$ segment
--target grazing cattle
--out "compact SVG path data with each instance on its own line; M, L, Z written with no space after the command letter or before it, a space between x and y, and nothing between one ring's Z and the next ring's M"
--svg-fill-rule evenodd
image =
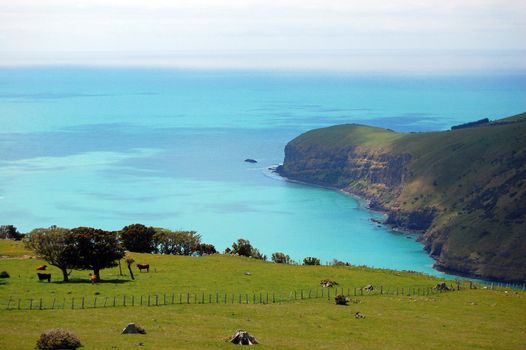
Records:
M46 270L47 266L48 265L43 265L39 266L35 269L41 271L42 271Z
M137 264L137 267L141 273L144 268L148 273L149 271L149 264Z
M47 280L49 283L51 279L51 274L39 273L37 273L39 280L40 281Z

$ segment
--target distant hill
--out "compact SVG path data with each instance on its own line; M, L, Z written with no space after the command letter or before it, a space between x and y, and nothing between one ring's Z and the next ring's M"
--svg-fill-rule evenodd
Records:
M385 129L354 124L340 125L310 131L287 143L284 164L277 169L280 174L291 179L319 185L334 187L369 199L371 208L388 212L386 223L401 229L423 231L421 238L425 248L436 261L436 268L460 274L509 281L526 281L526 113L511 117L444 132L400 133Z

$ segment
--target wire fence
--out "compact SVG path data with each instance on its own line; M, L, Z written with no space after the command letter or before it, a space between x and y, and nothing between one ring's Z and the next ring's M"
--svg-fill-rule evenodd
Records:
M43 310L66 309L76 310L81 309L90 309L116 307L154 307L167 305L204 304L270 304L294 302L299 300L320 299L325 299L329 302L334 302L334 298L338 295L349 297L363 297L387 295L392 296L426 296L466 289L480 288L472 282L456 282L455 284L451 283L446 289L440 289L436 287L386 287L382 286L372 287L354 287L350 288L336 287L295 290L289 293L263 292L253 293L225 293L217 292L213 293L201 292L196 293L184 292L169 292L142 294L138 295L128 294L105 296L100 295L75 297L48 297L30 298L10 297L4 304L6 310Z

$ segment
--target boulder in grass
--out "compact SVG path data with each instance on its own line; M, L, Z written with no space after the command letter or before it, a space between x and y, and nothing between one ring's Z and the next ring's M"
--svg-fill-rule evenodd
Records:
M450 289L445 282L441 282L441 283L436 284L434 288L435 290L444 291L449 291Z
M229 341L234 344L239 345L251 345L258 344L258 342L255 337L254 337L247 332L243 330L237 330L235 334L233 335Z
M365 291L371 292L374 291L374 288L372 284L368 284L368 285L362 288Z
M133 323L130 323L124 328L121 334L146 334L146 333L145 329L140 326Z
M320 281L320 285L323 287L332 287L337 285L339 284L335 281L327 279Z

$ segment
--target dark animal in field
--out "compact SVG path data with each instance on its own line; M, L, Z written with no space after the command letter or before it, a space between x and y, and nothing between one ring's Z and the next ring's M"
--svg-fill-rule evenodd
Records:
M42 271L46 270L47 266L48 265L43 265L39 266L35 269L41 271Z
M47 280L49 283L51 279L51 274L37 273L39 280L40 281Z
M239 345L249 345L258 344L258 342L254 336L243 330L238 330L230 339L229 341L234 344Z
M149 264L138 264L136 265L140 272L145 269L148 273L149 271Z

